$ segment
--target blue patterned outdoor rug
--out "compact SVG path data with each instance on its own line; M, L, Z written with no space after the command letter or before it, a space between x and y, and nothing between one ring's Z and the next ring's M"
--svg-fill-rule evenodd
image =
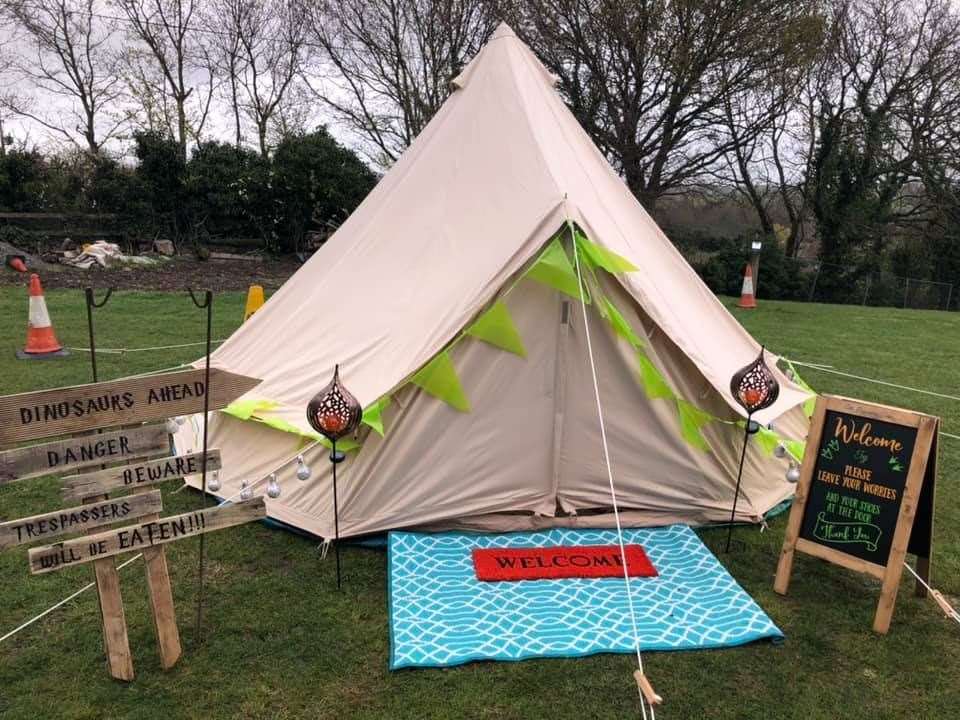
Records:
M576 657L604 652L633 653L633 634L623 579L569 579L501 582L480 582L475 577L470 550L480 548L604 545L617 543L616 530L555 529L542 532L494 534L392 532L389 538L389 587L391 650L390 668L451 666L477 660L517 660L539 657ZM782 632L729 574L687 525L675 525L658 528L624 530L624 542L641 544L660 575L653 578L631 578L631 587L643 651L730 647L765 638L783 639Z

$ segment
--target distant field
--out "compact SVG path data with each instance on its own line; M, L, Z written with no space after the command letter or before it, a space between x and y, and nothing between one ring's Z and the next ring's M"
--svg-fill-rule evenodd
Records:
M315 541L256 524L208 535L206 643L193 644L198 543L189 540L167 546L185 652L179 666L166 674L159 667L141 564L123 570L123 590L138 678L128 686L109 680L102 666L100 629L95 594L87 593L0 646L0 716L4 720L49 718L224 719L228 718L393 719L461 718L573 720L640 717L630 656L606 655L582 659L473 664L448 670L389 672L384 554L376 550L346 549L344 591L335 592L332 560L320 561ZM931 602L914 598L905 579L889 637L879 638L869 631L879 590L875 581L805 557L797 561L790 597L780 598L771 589L785 521L781 516L765 534L752 527L735 531L746 548L721 559L788 636L781 646L763 644L719 651L646 654L647 673L666 700L659 719L951 718L960 714L960 627L946 620ZM960 396L960 314L767 301L757 310L733 312L770 351L901 384ZM202 315L184 294L118 292L97 316L99 348L140 348L202 341ZM89 381L88 354L79 351L67 360L26 363L12 359L27 326L25 291L0 287L0 357L7 361L2 394ZM90 581L89 567L30 577L22 547L0 553L0 635ZM936 584L956 601L960 593L960 440L942 440L933 568ZM809 370L803 376L816 389L914 408L942 416L945 431L960 435L960 403ZM172 366L199 357L201 346L174 350L100 355L101 379ZM0 486L0 521L58 507L54 479ZM48 293L48 304L62 342L73 347L87 346L82 292L65 290ZM225 338L242 318L243 293L216 296L215 335ZM164 487L165 513L181 512L201 504L197 494ZM722 546L723 530L701 530L700 535L715 552Z

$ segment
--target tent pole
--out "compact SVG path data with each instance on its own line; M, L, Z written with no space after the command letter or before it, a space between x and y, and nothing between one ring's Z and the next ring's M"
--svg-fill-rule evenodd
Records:
M745 454L751 430L752 413L748 413L748 415L744 430L744 437L739 464L734 500L731 513L725 549L724 553L729 553L731 545L732 532L741 484L743 467L745 458Z

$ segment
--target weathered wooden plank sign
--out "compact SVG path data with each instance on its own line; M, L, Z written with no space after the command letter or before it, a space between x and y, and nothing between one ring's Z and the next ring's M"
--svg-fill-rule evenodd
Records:
M163 424L151 424L133 428L67 439L8 450L0 452L0 484L49 474L65 472L95 465L107 464L165 453L169 451L169 437Z
M94 528L136 519L163 511L160 490L155 490L148 493L110 500L96 502L0 523L0 550L18 545L40 541L46 541L59 536L87 531Z
M204 369L194 369L174 372L0 397L0 444L7 444L96 429L168 418L175 415L193 414L203 410L207 389L204 383ZM219 409L259 384L260 380L211 368L209 406L211 410Z
M878 578L883 583L873 628L883 635L889 628L905 557L908 552L918 555L917 570L921 577L928 578L931 549L936 438L939 418L906 410L833 396L820 396L814 413L796 496L788 523L774 587L779 594L787 594L796 550Z
M28 556L32 574L41 574L123 553L156 546L189 537L261 519L267 516L263 496L239 503L192 512L116 529L56 544L31 549Z
M166 457L154 460L143 461L95 472L64 478L62 482L63 496L66 501L74 501L93 495L109 493L118 490L128 490L156 484L201 472L203 453L193 453L187 455ZM207 470L211 471L221 469L220 450L214 449L207 452Z

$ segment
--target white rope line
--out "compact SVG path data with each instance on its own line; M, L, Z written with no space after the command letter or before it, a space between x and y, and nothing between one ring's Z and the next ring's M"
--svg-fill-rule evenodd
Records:
M52 612L95 586L96 582L91 582L74 593L19 626L1 637L0 638L0 643L12 637L22 630L28 627ZM142 553L139 553L116 567L118 571L124 568L142 557Z
M919 575L908 562L904 561L903 564L904 566L922 586L926 589L928 593L934 593L938 592L933 588L922 578ZM960 624L960 613L951 609L949 617ZM946 610L944 607L944 611L946 614Z
M798 361L796 360L788 360L793 364L811 368L819 371L886 386L898 389L911 391L945 399L960 401L960 397L928 390L893 383L886 381L871 378L848 373L834 369L830 366Z
M582 278L574 230L572 224L567 221L570 230L581 301L581 306L599 423L603 450L616 527L625 583L630 616L633 632L638 669L643 673L643 663L640 647L640 640L631 590L630 579L617 498L610 459L596 369L585 302L585 288ZM638 690L643 718L647 719L646 704L643 694ZM650 704L650 720L656 720L654 707Z
M97 353L122 355L127 353L142 352L149 352L192 347L206 344L205 341L164 346L136 348L95 348ZM68 347L69 350L81 352L90 352L90 347ZM211 341L214 344L221 344L227 340L224 339Z

